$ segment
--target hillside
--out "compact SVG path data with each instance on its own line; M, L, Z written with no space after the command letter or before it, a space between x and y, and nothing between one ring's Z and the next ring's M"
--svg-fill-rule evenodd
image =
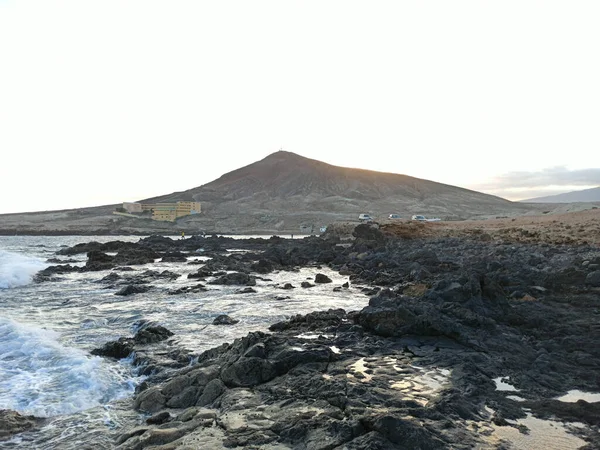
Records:
M483 215L526 213L531 207L486 194L404 175L335 166L300 156L291 152L279 151L259 161L226 174L214 181L196 188L146 200L153 201L194 200L202 203L204 220L213 218L221 223L243 223L253 228L260 224L295 229L302 223L321 225L336 220L356 220L359 213L368 213L377 219L396 213L406 218L416 213L452 219L460 219Z
M453 220L535 214L548 205L531 205L513 202L494 196L474 191L399 174L386 173L335 166L280 150L259 161L228 173L209 183L189 190L143 200L149 202L192 200L202 202L202 214L180 218L175 224L112 215L116 205L60 211L0 215L0 234L121 234L179 233L182 229L191 234L203 231L210 233L300 233L303 226L305 231L338 221L357 221L359 213L368 213L378 220L384 220L391 212L408 219L413 213Z
M587 202L600 202L600 185L599 187L560 194L549 196L540 197L523 200L520 201L523 203L564 203Z

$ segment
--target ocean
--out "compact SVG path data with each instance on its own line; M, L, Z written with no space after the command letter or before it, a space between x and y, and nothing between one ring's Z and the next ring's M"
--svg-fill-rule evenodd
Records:
M142 321L150 321L165 327L174 333L173 344L191 351L190 365L194 355L257 330L266 331L269 325L294 315L332 308L362 309L369 299L357 289L333 292L332 288L347 282L347 278L325 267L311 267L289 272L282 271L265 275L266 280L257 280L256 293L239 294L236 286L211 286L207 292L170 295L170 290L198 283L186 275L199 269L198 264L156 262L142 266L133 266L133 274L151 270L176 272L180 277L171 281L153 281L148 292L125 297L114 295L117 289L99 281L111 271L64 274L57 281L35 282L34 277L38 271L58 262L84 266L86 255L57 256L56 252L63 247L91 241L104 242L117 240L137 242L141 236L0 236L0 409L11 409L23 414L45 418L41 429L26 432L0 443L1 448L28 449L114 448L114 436L130 426L142 423L145 417L130 409L134 390L144 379L127 359L117 361L91 355L90 351L122 336L131 336ZM281 290L278 286L288 282L298 286L304 280L313 280L318 272L328 275L334 282L307 289ZM220 314L227 314L241 321L233 326L212 326L213 319ZM206 260L199 250L187 262ZM240 251L231 247L230 252Z

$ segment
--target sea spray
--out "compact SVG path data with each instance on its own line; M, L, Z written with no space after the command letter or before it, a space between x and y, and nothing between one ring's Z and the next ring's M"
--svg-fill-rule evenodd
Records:
M33 276L39 271L45 268L48 264L39 258L19 254L0 250L0 289L7 289L28 284L32 281Z
M63 346L58 340L59 336L54 332L0 317L0 409L11 409L25 414L46 417L72 413L108 403L113 400L131 396L137 382L131 375L129 364L110 363L99 357L92 357L82 350Z

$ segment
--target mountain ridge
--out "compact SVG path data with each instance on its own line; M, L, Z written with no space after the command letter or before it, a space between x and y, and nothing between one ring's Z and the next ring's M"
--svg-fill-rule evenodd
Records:
M563 203L586 202L600 202L600 185L598 187L559 194L549 196L537 197L519 201L522 203Z

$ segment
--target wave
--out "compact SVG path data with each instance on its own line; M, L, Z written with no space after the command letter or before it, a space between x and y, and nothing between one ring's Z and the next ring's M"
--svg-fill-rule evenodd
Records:
M82 350L64 346L58 341L59 335L54 332L0 317L0 409L11 409L24 414L30 414L40 417L49 417L65 414L70 414L97 406L132 395L137 383L130 375L130 368L122 364L110 364L102 358L90 356Z
M28 284L32 281L33 275L48 266L42 259L0 250L0 289L6 289Z

